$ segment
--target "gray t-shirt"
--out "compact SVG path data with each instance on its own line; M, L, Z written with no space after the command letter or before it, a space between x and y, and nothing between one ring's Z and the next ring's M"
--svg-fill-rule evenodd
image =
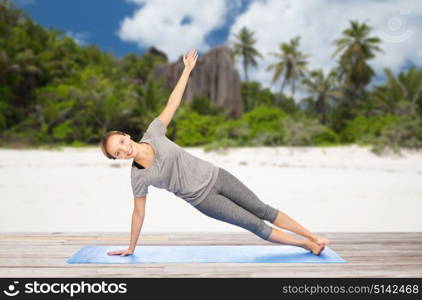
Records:
M151 145L155 153L155 157L152 165L148 168L140 169L133 165L131 169L131 182L133 194L136 198L148 195L148 186L152 185L158 188L166 189L194 206L198 205L208 194L212 188L218 176L218 167L189 153L169 139L165 135L167 129L160 119L154 118L141 139L139 143L147 143Z

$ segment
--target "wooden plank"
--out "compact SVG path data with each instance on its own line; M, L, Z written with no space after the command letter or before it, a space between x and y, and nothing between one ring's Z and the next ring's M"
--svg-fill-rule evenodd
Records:
M385 267L373 266L350 268L337 267L331 264L329 268L318 268L317 266L308 264L302 267L284 267L278 264L270 268L257 264L253 267L247 267L241 268L231 265L221 266L221 265L210 268L200 268L182 264L184 266L172 266L168 264L163 267L157 268L135 268L126 266L121 268L105 268L101 265L96 268L80 268L82 267L64 268L49 267L41 268L0 268L0 277L422 277L422 272L420 266L408 266L386 265Z
M51 233L0 233L0 276L5 277L422 277L422 232L366 232L348 233L343 232L317 233L328 238L333 242L329 246L349 262L345 263L315 264L285 264L281 263L259 264L229 263L203 263L199 264L187 263L149 264L114 264L110 265L92 264L68 264L64 261L85 245L119 245L125 248L130 239L127 232L85 233L76 233L55 232ZM246 233L180 233L165 232L141 235L137 245L279 245L261 239L252 234Z
M353 239L369 239L376 237L383 239L397 239L401 237L405 239L411 238L422 239L422 232L314 232L317 234L325 236L328 238L344 239L348 240ZM146 233L142 232L140 236L167 236L172 239L176 238L201 239L209 239L213 240L217 238L222 239L229 239L233 238L240 239L249 239L252 237L259 238L252 234L248 233L231 233L209 232L192 233L174 232L150 233ZM13 232L4 233L0 233L0 239L5 236L14 236L18 238L28 236L33 236L48 237L52 236L73 237L79 236L83 237L114 236L118 237L124 235L128 235L128 232L79 232L59 233L55 234L51 233Z

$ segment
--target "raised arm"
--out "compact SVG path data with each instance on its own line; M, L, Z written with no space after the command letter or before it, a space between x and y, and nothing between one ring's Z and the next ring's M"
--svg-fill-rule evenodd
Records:
M191 49L188 54L183 56L183 61L185 66L181 76L176 85L170 96L168 101L164 109L158 117L167 128L172 119L176 111L180 104L187 82L190 74L196 63L198 55L195 49Z

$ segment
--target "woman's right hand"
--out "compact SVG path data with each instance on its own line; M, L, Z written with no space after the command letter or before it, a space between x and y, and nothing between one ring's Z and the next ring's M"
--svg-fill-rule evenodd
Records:
M130 249L125 249L123 250L119 250L111 251L107 252L107 255L118 255L122 256L131 255L135 252L134 251Z

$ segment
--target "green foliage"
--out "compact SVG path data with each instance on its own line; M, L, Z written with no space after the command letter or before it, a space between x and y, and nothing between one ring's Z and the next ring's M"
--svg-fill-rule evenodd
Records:
M46 136L41 131L36 129L34 125L34 122L31 118L22 122L11 127L7 130L3 132L2 136L0 138L0 145L5 146L12 146L20 148L26 145L31 145L38 146L42 144L48 142L42 138Z
M314 144L320 146L326 146L335 145L339 143L340 141L340 136L335 132L333 130L326 126L324 126L322 131L318 132L315 136L313 140Z
M191 108L196 112L201 115L214 115L223 114L223 108L215 105L206 97L200 96L194 96L192 100Z
M283 126L285 134L283 140L283 144L290 146L308 146L313 144L316 139L320 140L328 133L324 133L324 126L319 123L318 120L309 118L300 118L289 116L283 120Z
M299 110L297 105L295 103L294 99L283 94L276 94L272 93L270 89L266 88L262 89L259 82L251 81L253 82L241 82L241 93L243 102L244 112L245 113L249 112L255 109L256 107L261 106L275 107L279 108L288 114L294 114ZM249 101L246 101L246 96L249 95Z
M174 140L178 144L182 146L195 146L211 142L215 133L216 127L224 121L222 115L201 115L185 106L179 108L178 116L175 120L176 124L176 131L177 133Z
M273 106L277 107L284 111L285 113L290 115L294 115L300 112L298 105L295 103L295 99L291 97L286 96L283 94L275 98L277 99L274 105Z
M354 120L347 121L347 125L344 131L342 131L340 135L341 141L346 143L357 142L359 141L364 143L364 142L373 137L376 137L380 135L383 128L390 124L397 122L397 116L389 114L384 115L367 117L363 116L357 116Z
M397 122L391 123L384 127L381 132L379 136L370 141L372 145L371 150L375 153L381 153L391 151L395 153L400 154L402 148L416 149L422 147L422 118L418 116L414 115L415 116L402 116L398 118Z
M384 71L388 81L384 84L379 86L375 86L370 96L371 112L378 113L396 113L398 106L404 106L403 102L408 105L412 105L412 111L408 113L418 112L422 117L422 69L409 68L406 72L401 71L396 78L390 69L386 68Z
M278 145L282 143L284 132L283 133L282 120L287 116L284 112L278 108L258 106L253 111L243 114L242 118L235 120L226 120L220 119L221 123L216 125L212 142L206 145L206 150L213 150L222 148L242 146Z
M241 93L243 104L243 111L248 112L252 110L256 107L260 105L264 105L268 106L272 105L275 101L274 96L269 89L261 89L261 83L254 81L249 82L241 82Z
M0 132L6 128L6 113L8 108L8 104L3 100L3 102L0 98Z
M257 106L253 111L246 113L242 116L242 120L246 123L248 129L248 133L247 138L251 143L253 145L272 145L280 143L282 140L283 133L281 123L282 119L286 117L285 112L278 108L275 108L263 106Z
M54 138L56 138L58 140L66 140L72 133L72 129L70 120L66 120L65 122L59 124L55 127L53 129L53 133L52 131L53 137Z
M126 55L122 60L118 62L119 70L119 74L125 74L125 76L137 82L145 82L149 79L149 76L152 71L155 64L160 63L165 63L166 61L161 57L157 56L147 53L143 56L139 56L134 53L129 53L131 54Z
M128 113L124 111L130 99L123 89L113 89L114 84L108 79L103 77L93 68L86 68L84 71L69 79L68 83L62 83L56 86L48 86L40 88L36 91L37 109L33 114L47 134L51 134L51 142L71 142L76 139L82 141L92 142L96 140L95 135L100 134L100 130L105 131L110 127L118 126L120 121L124 120Z

